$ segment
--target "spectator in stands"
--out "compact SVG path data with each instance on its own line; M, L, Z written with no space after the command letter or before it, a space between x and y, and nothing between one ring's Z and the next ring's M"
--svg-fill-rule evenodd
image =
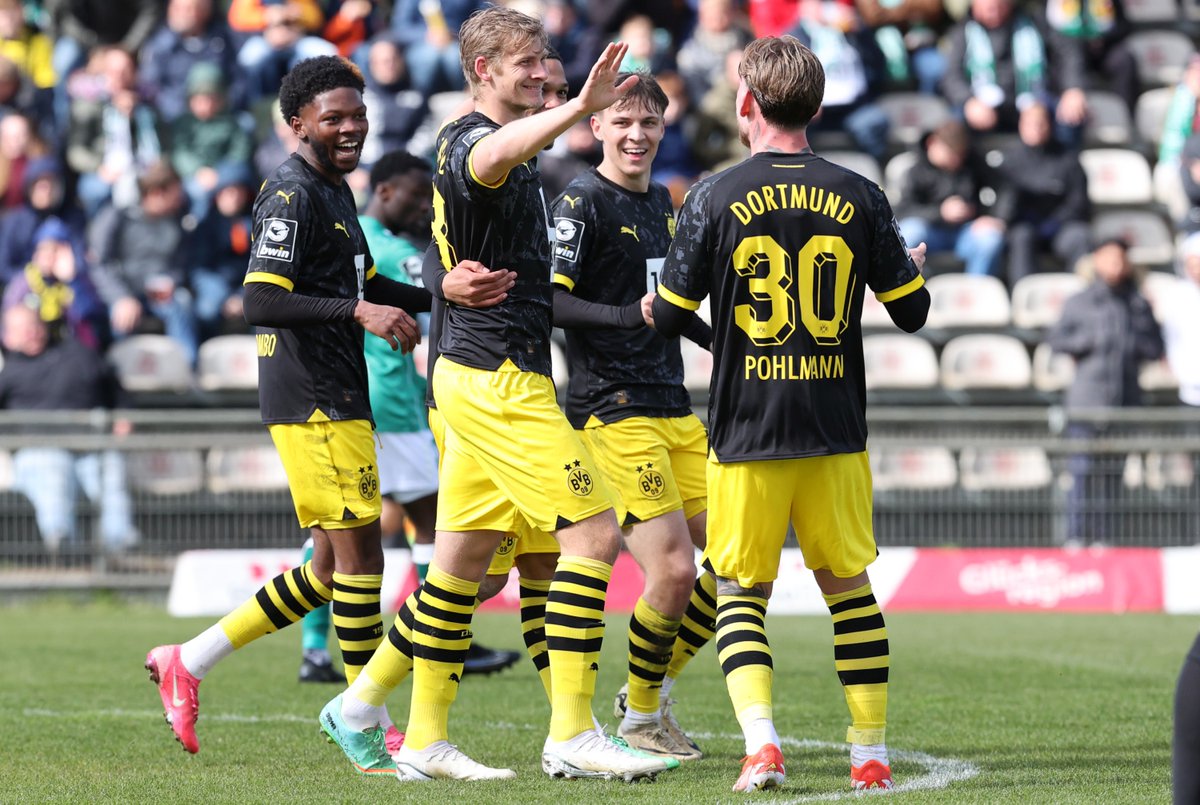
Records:
M726 55L724 75L701 100L696 114L696 128L693 143L693 150L702 165L710 170L720 170L742 160L749 155L749 148L741 142L738 132L735 100L740 80L738 73L742 50L738 49Z
M1162 301L1159 306L1167 360L1178 383L1180 401L1191 406L1200 406L1200 314L1200 233L1191 233L1179 246L1179 271L1183 279L1177 292Z
M1194 53L1188 60L1179 84L1176 87L1166 114L1162 133L1159 141L1158 162L1169 162L1179 159L1185 143L1193 134L1200 134L1195 125L1200 97L1200 53Z
M1068 413L1098 409L1135 406L1142 402L1137 373L1142 363L1163 357L1163 336L1146 299L1138 292L1126 242L1112 238L1100 244L1093 252L1094 281L1083 291L1065 301L1061 319L1049 330L1046 340L1054 351L1070 356L1075 362L1075 375L1063 398ZM1067 501L1067 540L1077 543L1105 542L1113 536L1112 507L1121 491L1123 457L1082 452L1069 457L1068 468L1074 480ZM1106 432L1106 425L1093 419L1074 419L1068 423L1067 436L1076 440L1092 440Z
M1178 161L1178 168L1174 175L1179 183L1177 190L1180 195L1178 203L1167 201L1168 209L1175 215L1177 228L1186 233L1200 231L1200 132L1187 138L1183 145Z
M36 310L49 329L51 337L56 340L69 336L91 349L101 352L110 342L108 314L92 282L85 262L73 239L69 228L57 218L49 217L39 226L33 236L34 254L22 271L5 287L2 304L4 308L17 304Z
M872 32L864 26L853 7L831 0L801 0L799 24L790 32L815 53L825 69L825 92L821 108L807 130L818 142L822 132L841 131L849 135L855 147L882 162L886 152L889 121L886 113L873 99L883 86L886 75L884 59Z
M1040 103L1033 102L1021 112L1019 127L1020 143L1005 151L998 172L997 200L993 213L1007 224L1008 232L1007 280L1011 289L1022 277L1038 271L1038 256L1047 252L1064 262L1068 271L1073 270L1078 261L1090 248L1090 204L1087 192L1087 179L1076 152L1069 150L1053 139L1050 110Z
M47 36L27 23L23 0L0 0L0 54L13 62L38 90L51 92L58 81L53 64L53 41Z
M248 37L238 53L238 63L245 72L248 99L252 104L264 98L272 97L278 93L283 75L293 66L304 59L337 53L336 47L321 36L326 17L318 0L232 0L228 14L229 26L235 31Z
M1195 161L1200 155L1200 142L1190 142L1200 136L1195 124L1197 115L1200 111L1200 53L1194 53L1187 62L1182 77L1173 94L1166 112L1159 142L1155 179L1164 183L1157 188L1177 224L1188 231L1195 229L1200 222L1200 213L1195 210L1200 191L1196 180L1200 173Z
M71 122L67 142L67 163L79 176L77 191L85 212L91 219L108 201L123 209L137 203L136 174L161 158L165 150L158 117L152 106L141 98L137 82L136 66L130 52L118 47L108 47L97 51L89 65L99 89L95 95L81 93L71 102ZM81 80L75 86L84 86Z
M223 76L216 65L201 63L193 66L187 80L188 111L177 119L171 127L171 161L177 172L184 177L192 214L198 219L207 211L211 195L215 191L219 171L227 166L232 169L248 165L252 158L255 144L252 136L226 107Z
M424 96L411 85L402 48L394 40L382 35L369 45L367 67L364 73L365 86L364 103L367 108L369 131L363 146L360 164L367 169L384 153L406 147L413 134L424 119L427 109Z
M30 162L48 155L51 149L37 134L30 119L23 114L15 113L0 118L0 210L7 212L20 206L24 203L25 176Z
M170 124L187 111L187 80L194 66L203 63L218 68L223 78L229 109L244 110L246 101L243 72L237 67L237 47L226 21L214 12L213 0L167 0L166 18L149 39L140 54L141 77L163 120Z
M348 58L353 57L375 33L379 28L375 0L326 0L325 9L327 19L322 34L323 38L335 45L339 54Z
M543 5L542 16L543 23L553 48L560 56L569 85L582 87L594 59L588 47L588 29L573 0L547 0Z
M40 93L29 79L23 75L17 65L6 57L0 56L0 118L13 114L20 114L37 123L38 136L44 140L56 143L60 142L60 130L52 112L52 99L44 93Z
M919 91L928 94L937 94L946 68L946 61L938 46L938 40L944 29L946 17L941 0L855 0L855 5L865 25L874 31L876 41L885 57L889 84L901 87L915 86Z
M47 550L53 554L68 546L82 548L75 515L81 491L100 508L99 535L104 551L117 552L134 545L139 537L133 524L122 456L115 449L101 452L79 452L58 448L33 447L17 450L14 456L14 486L33 503L38 527ZM3 311L4 366L0 371L0 409L46 411L111 409L119 403L119 386L101 356L69 337L52 342L46 326L35 310L16 304ZM118 436L129 433L128 421L117 420L112 431Z
M4 286L21 273L34 255L34 234L43 221L53 217L65 224L78 258L82 260L85 249L85 221L82 214L65 191L65 181L60 164L54 158L44 157L30 161L26 168L24 177L25 197L24 204L0 217L0 286Z
M252 232L251 207L257 186L249 169L242 165L231 163L222 168L218 175L213 202L192 236L192 247L187 250L188 263L187 278L195 300L194 309L201 341L224 332L245 332L242 305L242 284L246 271Z
M392 18L392 36L404 46L412 84L426 98L436 92L463 89L465 79L459 57L457 32L469 15L486 4L480 0L396 0Z
M1122 0L1047 0L1045 12L1048 24L1061 35L1079 41L1082 46L1086 69L1103 78L1103 85L1120 96L1126 103L1132 115L1140 88L1137 61L1125 40L1131 29L1124 13Z
M788 31L794 24L799 13L800 0L754 0L747 4L750 24L753 36L757 38L782 35Z
M168 335L178 342L191 363L195 364L198 342L190 295L183 284L187 235L181 220L185 210L185 197L180 179L170 164L164 161L151 166L138 177L141 203L132 209L108 208L93 222L89 236L91 251L97 257L93 277L100 294L109 309L114 337L121 338L144 327L147 312L158 319Z
M669 41L665 39L665 32L657 32L650 17L644 14L635 14L624 21L617 34L616 40L627 43L628 49L621 65L622 71L629 72L644 71L656 76L664 70L673 70L674 64Z
M1058 127L1056 137L1067 144L1078 144L1087 113L1086 97L1084 93L1084 60L1080 41L1063 36L1049 28L1042 17L1016 8L1014 0L971 0L970 15L952 29L942 92L974 131L1010 133L1016 130L1020 111L1032 103L1039 102L1054 110Z
M734 0L698 0L696 27L679 48L677 56L678 70L685 80L690 98L699 100L724 79L727 58L731 52L739 52L750 40L750 32L738 22Z
M267 176L296 150L299 142L295 133L283 118L279 108L279 103L277 99L271 106L271 128L266 134L260 134L261 139L255 151L254 160L255 174L261 177Z
M901 232L906 242L913 244L926 243L929 256L948 252L965 262L965 273L1001 276L1000 258L1004 245L1005 223L1000 219L986 213L980 191L990 183L988 167L971 147L970 134L962 122L951 119L925 136L924 149L904 178L897 211Z

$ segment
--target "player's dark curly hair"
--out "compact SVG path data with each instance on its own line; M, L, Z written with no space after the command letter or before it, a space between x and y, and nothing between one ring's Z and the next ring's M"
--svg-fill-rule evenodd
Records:
M358 67L348 60L339 56L321 56L301 61L283 77L279 95L280 110L284 121L290 124L292 118L299 116L300 110L320 94L336 89L349 88L362 92L365 86L363 76Z
M403 150L395 150L385 154L375 162L370 172L370 186L374 188L410 171L417 170L431 173L432 167L428 161Z

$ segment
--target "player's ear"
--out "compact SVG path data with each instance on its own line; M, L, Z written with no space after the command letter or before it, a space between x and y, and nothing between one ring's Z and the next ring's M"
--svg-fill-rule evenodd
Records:
M595 113L589 116L589 122L594 138L599 141L602 139L600 132L601 123L599 119L599 113Z
M307 141L307 133L303 121L300 116L296 115L291 117L290 124L293 132L300 141Z
M486 57L481 55L476 57L473 66L476 75L484 82L489 81L491 77L491 67Z

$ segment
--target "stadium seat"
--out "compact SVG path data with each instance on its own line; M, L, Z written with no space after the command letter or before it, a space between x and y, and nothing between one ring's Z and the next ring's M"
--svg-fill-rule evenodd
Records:
M552 378L555 386L562 389L566 388L569 378L568 362L565 350L557 343L551 340L550 345L552 368Z
M894 208L900 203L902 196L902 190L905 178L909 170L915 165L919 158L917 152L909 150L898 153L888 161L884 169L884 188L890 202Z
M1179 285L1183 280L1174 274L1164 271L1146 271L1143 277L1140 288L1141 293L1145 296L1157 318L1161 321L1160 305L1171 299L1178 293Z
M904 448L882 447L877 449L867 446L872 473L873 486L876 491L911 490L940 490L953 488L957 481L957 470L953 456L948 448L936 446L908 447Z
M927 326L934 328L953 328L964 327L979 328L1008 326L1012 322L1009 296L1002 281L995 277L985 275L941 274L929 278L926 283L931 299Z
M136 392L167 391L186 391L192 386L193 378L189 363L182 347L173 339L164 335L145 334L131 336L119 341L110 348L108 357L115 367L120 382L127 391Z
M1137 151L1120 148L1099 148L1085 150L1080 153L1080 161L1087 176L1089 200L1098 205L1138 205L1151 203L1153 196L1153 187L1150 167L1145 157Z
M873 335L864 337L863 342L864 363L867 389L924 389L937 387L939 377L939 369L935 352L929 342L918 335L902 334Z
M879 165L873 157L868 154L859 151L835 150L820 153L821 157L833 163L851 170L878 185L882 183L882 174Z
M1144 391L1152 392L1159 391L1172 391L1178 389L1178 382L1166 360L1162 359L1146 363L1141 366L1138 375L1138 385Z
M880 96L877 101L887 115L890 123L889 139L892 144L910 147L919 143L924 134L952 117L952 112L947 101L938 96L914 92L894 92Z
M1177 0L1124 0L1123 6L1126 17L1130 22L1139 25L1147 25L1168 24L1176 22L1179 18L1179 10Z
M1032 375L1030 357L1024 345L1016 337L1000 334L968 334L953 338L944 345L940 362L942 386L951 390L994 389L1024 390L1030 386Z
M1012 318L1014 326L1033 329L1049 327L1059 320L1064 301L1085 288L1085 282L1078 274L1065 272L1048 272L1024 276L1016 283L1012 291Z
M1175 87L1170 86L1146 90L1138 96L1135 107L1134 118L1136 131L1141 141L1157 148L1161 140L1168 109L1175 92Z
M960 481L962 488L971 491L1006 491L1040 489L1049 486L1054 476L1044 449L1034 446L996 448L963 448L959 458Z
M1032 382L1035 389L1047 393L1055 393L1063 391L1072 381L1075 373L1075 361L1068 355L1056 352L1046 343L1040 343L1034 350L1032 358Z
M1132 128L1128 106L1120 96L1111 92L1094 90L1087 92L1087 101L1089 113L1084 132L1085 144L1092 145L1125 146L1130 145Z
M1174 245L1171 228L1160 214L1148 209L1126 209L1122 210L1100 210L1094 214L1091 225L1093 242L1098 243L1113 237L1120 237L1130 244L1129 257L1132 263L1145 266L1173 264L1174 260Z
M428 350L427 338L423 338L413 350L412 355L417 373L422 377L427 377Z
M216 336L202 343L198 353L198 374L200 387L206 390L241 390L258 389L258 368L256 339L254 335L230 335Z
M204 467L200 452L196 450L149 450L129 452L125 460L132 490L157 495L180 495L198 492L204 487Z
M1180 172L1180 167L1176 162L1167 160L1156 163L1152 171L1153 196L1155 201L1165 207L1172 220L1182 220L1189 210L1191 204L1184 189Z
M884 329L895 330L895 325L887 311L885 305L876 298L875 294L868 289L865 294L860 322L863 329Z
M208 453L208 488L214 493L220 494L232 492L267 491L286 489L288 485L287 478L282 462L273 446L264 445L244 448L214 448Z
M1158 29L1137 31L1129 35L1126 41L1133 54L1138 66L1140 80L1143 86L1168 86L1176 84L1181 78L1186 61L1195 49L1190 37L1179 30Z
M12 488L13 478L13 464L11 454L6 450L0 450L0 491L4 491Z
M680 343L684 372L684 384L688 391L695 393L700 392L705 394L709 392L713 363L711 353L685 338L681 338Z

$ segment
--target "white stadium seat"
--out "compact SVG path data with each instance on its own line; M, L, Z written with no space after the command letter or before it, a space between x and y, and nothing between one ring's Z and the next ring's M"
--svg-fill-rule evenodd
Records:
M1089 200L1098 205L1137 205L1150 203L1153 198L1153 185L1150 167L1145 157L1137 151L1120 148L1086 149L1080 153L1080 161L1087 176Z
M1196 49L1189 35L1177 30L1158 29L1152 30L1135 31L1125 39L1137 62L1140 80L1144 86L1156 86L1173 85L1180 80L1187 60Z
M192 372L182 346L173 339L164 335L143 334L131 336L119 341L110 348L108 357L115 367L120 382L127 391L184 391L189 389L193 382Z
M984 275L952 274L941 274L928 279L925 283L931 298L927 326L936 328L953 327L1004 327L1011 323L1011 308L1008 293L1002 281L995 277Z
M157 495L182 495L200 491L204 483L204 464L199 450L149 450L145 451L132 451L127 454L126 464L131 486L134 490Z
M905 178L907 174L917 162L919 158L917 152L909 150L898 153L887 162L884 169L884 187L889 200L894 209L900 202L902 197L902 190Z
M207 390L239 390L258 389L258 368L256 335L232 334L211 338L201 344L198 353L198 375L200 387Z
M1034 350L1032 358L1032 383L1038 391L1049 393L1061 392L1073 381L1075 370L1075 362L1071 356L1054 351L1048 343L1041 343Z
M1107 145L1125 146L1130 144L1132 128L1129 109L1124 100L1116 94L1111 92L1094 90L1087 92L1088 119L1085 125L1084 136L1086 142Z
M0 450L0 491L11 489L13 481L13 464L11 454L6 450Z
M939 96L913 92L893 92L880 96L877 101L887 115L890 123L889 134L889 141L894 144L908 146L915 146L927 132L951 118L952 112L948 102Z
M895 325L887 311L884 303L878 301L874 293L868 289L864 296L863 306L860 321L863 329L882 328L895 329Z
M872 473L873 488L883 492L901 489L914 490L937 490L953 488L957 481L957 470L953 456L947 448L936 446L900 448L889 447L876 449L868 445L868 452Z
M1164 265L1174 263L1174 245L1171 228L1163 217L1154 211L1146 209L1130 209L1126 210L1099 210L1093 216L1091 225L1093 241L1097 243L1117 236L1130 244L1129 257L1131 262L1137 265Z
M1124 0L1123 7L1127 19L1131 22L1137 24L1152 24L1171 23L1179 20L1180 15L1177 0Z
M1029 387L1032 379L1031 360L1023 343L1014 337L1001 334L969 334L950 339L943 348L940 362L942 385L951 390L992 389L1024 389Z
M288 488L287 477L279 454L273 446L264 445L244 448L214 448L208 454L208 488L215 493L254 491L270 491Z
M939 368L935 352L929 342L918 336L906 334L868 335L863 340L863 350L867 389L924 389L937 387L939 378Z
M1134 117L1135 126L1139 139L1157 148L1161 140L1168 110L1175 92L1174 86L1146 90L1139 95L1135 104Z
M1067 299L1084 289L1086 283L1078 274L1066 272L1047 272L1028 275L1017 282L1012 289L1012 319L1015 326L1023 328L1042 328L1051 326L1059 320L1063 305Z
M878 163L871 155L858 151L831 150L821 152L819 155L828 161L851 170L878 185L882 183L882 173Z
M960 455L960 483L963 488L971 491L1010 490L1027 490L1048 487L1053 479L1053 473L1045 451L1035 446L995 448L964 448Z

